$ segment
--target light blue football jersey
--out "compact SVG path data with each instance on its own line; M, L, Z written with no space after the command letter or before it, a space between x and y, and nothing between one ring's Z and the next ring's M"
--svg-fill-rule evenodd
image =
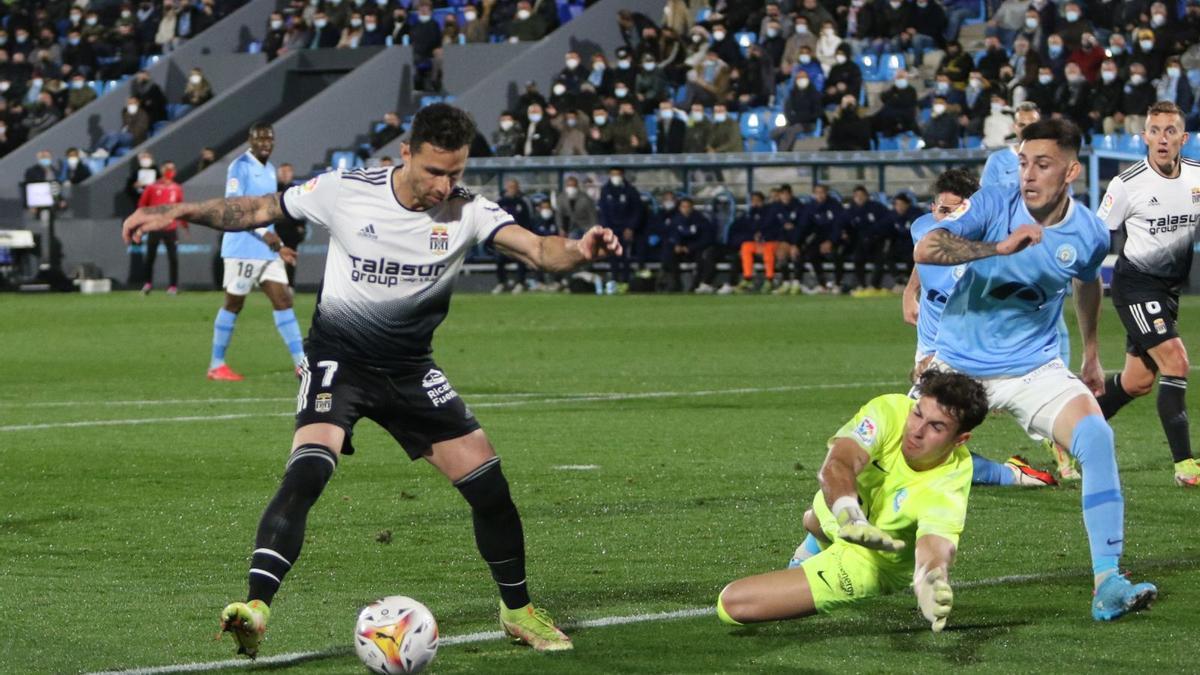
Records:
M956 284L943 311L935 345L938 357L955 369L973 376L1018 376L1032 371L1059 356L1059 333L1056 327L1072 278L1094 282L1110 246L1106 225L1090 211L1072 200L1063 221L1044 229L1042 241L1010 256L998 255L972 261ZM954 213L936 225L969 240L1000 242L1020 225L1037 223L1027 210L1019 190L984 187Z
M260 196L277 192L276 168L269 161L263 164L248 151L232 161L227 171L225 197L248 196ZM221 250L221 258L263 260L274 260L279 255L272 251L260 237L252 231L226 232L223 236ZM264 223L259 226L269 226L273 232L275 227L270 223Z
M1020 179L1020 170L1018 154L1010 147L1004 147L990 154L986 160L980 184L987 187L1002 187L1006 188L1018 186Z
M933 352L943 310L957 281L965 272L966 264L950 266L925 264L917 263L916 268L920 283L920 293L917 326L917 353L928 354ZM912 223L911 232L914 244L923 236L931 230L937 228L938 223L932 214L925 214Z

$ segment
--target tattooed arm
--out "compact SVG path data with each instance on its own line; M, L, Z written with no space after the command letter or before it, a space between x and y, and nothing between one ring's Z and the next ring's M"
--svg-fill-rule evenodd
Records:
M914 251L914 261L918 263L940 265L955 265L996 255L1010 255L1042 240L1042 228L1037 225L1022 225L1016 229L1005 239L999 242L976 241L957 236L942 228L934 229L920 239Z
M216 198L199 202L186 202L138 209L124 221L122 235L126 243L140 243L143 234L164 229L177 219L223 231L235 231L248 230L262 224L280 220L285 217L280 204L280 197L277 193L253 197Z

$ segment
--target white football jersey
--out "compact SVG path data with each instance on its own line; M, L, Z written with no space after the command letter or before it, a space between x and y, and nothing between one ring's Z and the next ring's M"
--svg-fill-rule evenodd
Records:
M512 217L493 202L459 187L439 205L421 212L404 207L393 192L392 174L398 167L330 171L283 192L280 205L288 218L306 220L327 229L330 239L325 269L306 349L387 370L402 370L419 365L429 359L433 330L446 318L453 285L467 254L478 243L488 244L499 229L514 222Z
M1180 283L1188 277L1192 259L1194 228L1200 221L1200 162L1183 158L1180 175L1173 179L1164 178L1144 159L1112 179L1097 214L1113 231L1124 227L1126 240L1118 258L1138 272Z

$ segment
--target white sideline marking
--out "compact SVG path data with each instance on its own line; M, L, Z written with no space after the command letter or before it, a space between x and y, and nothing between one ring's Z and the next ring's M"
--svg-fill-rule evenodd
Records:
M183 664L94 673L87 675L159 675L188 672L201 672L266 665L287 664L309 660L350 654L352 650L346 646L324 650L283 654L251 661L246 659L234 659L219 661ZM699 617L714 614L714 607L697 607L663 612L598 618L564 625L565 628L594 628ZM1047 573L1009 575L955 583L956 588L974 588L1078 576L1087 576L1085 572L1060 571ZM438 643L445 646L491 641L506 637L501 631L486 631L453 636L443 636Z
M752 388L738 388L691 391L672 391L617 393L573 394L555 395L542 398L525 398L513 401L495 401L470 404L473 409L501 408L541 404L638 400L647 399L747 394L827 389L842 389L881 386L896 386L896 381L881 382L834 383ZM0 432L31 431L51 429L135 425L161 423L216 421L268 417L289 417L295 414L290 412L242 413L107 420L94 420L10 425L0 426ZM294 396L280 400L295 401Z
M291 653L262 658L256 660L240 659L163 666L94 673L89 675L160 675L172 673L199 672L269 665L283 665L317 658L349 655L352 651L347 646L325 650ZM715 609L705 607L653 613L599 618L565 625L566 628L594 628L697 617L713 614ZM439 646L448 646L496 640L506 636L502 631L486 631L453 636L442 636L439 641Z
M588 471L600 469L600 465L588 464L581 464L579 465L560 465L552 466L551 469L566 471Z
M91 406L141 406L164 405L275 402L295 401L295 395L286 397L244 397L222 398L118 400L89 400L43 401L28 402L24 401L0 401L0 408L9 407L15 408L24 407L34 408L43 407L71 407L84 405ZM511 398L522 398L556 396L568 397L598 395L594 393L570 394L555 394L523 392L515 393L490 393L464 394L473 399L502 397Z

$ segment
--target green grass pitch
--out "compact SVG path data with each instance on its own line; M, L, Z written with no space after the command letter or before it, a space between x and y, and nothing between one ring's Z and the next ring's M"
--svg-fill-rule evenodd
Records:
M501 456L525 524L532 592L562 623L711 606L725 582L784 565L800 537L800 515L814 492L825 439L872 395L903 390L913 351L913 329L901 323L898 298L462 296L438 334L434 355L480 419ZM242 595L256 522L278 481L290 440L296 383L264 298L252 297L238 323L228 361L248 378L238 385L204 380L218 294L188 292L176 298L119 293L107 296L0 296L0 642L0 673L67 673L223 661L234 654L230 639L214 642L219 608ZM1152 611L1101 626L1090 619L1090 570L1077 486L1048 489L976 488L953 576L957 602L946 633L932 635L907 594L874 600L839 614L754 628L729 629L710 616L572 631L577 650L545 657L498 640L443 646L431 670L437 673L561 673L938 672L1176 671L1194 660L1200 594L1197 495L1174 487L1165 443L1151 397L1133 403L1114 420L1126 500L1127 546L1124 568L1161 586ZM381 429L366 421L356 431L357 454L342 463L310 520L304 553L279 594L263 654L321 652L309 661L278 668L293 673L359 672L349 644L356 610L381 594L409 594L431 606L444 637L497 629L495 588L475 551L466 505L430 466L411 462ZM971 447L998 460L1020 450L1044 468L1051 461L1003 416L981 426ZM1102 356L1110 371L1122 363L1123 336L1107 300L1102 321ZM1182 334L1200 336L1200 301L1184 298ZM314 297L300 296L297 313L307 325Z

